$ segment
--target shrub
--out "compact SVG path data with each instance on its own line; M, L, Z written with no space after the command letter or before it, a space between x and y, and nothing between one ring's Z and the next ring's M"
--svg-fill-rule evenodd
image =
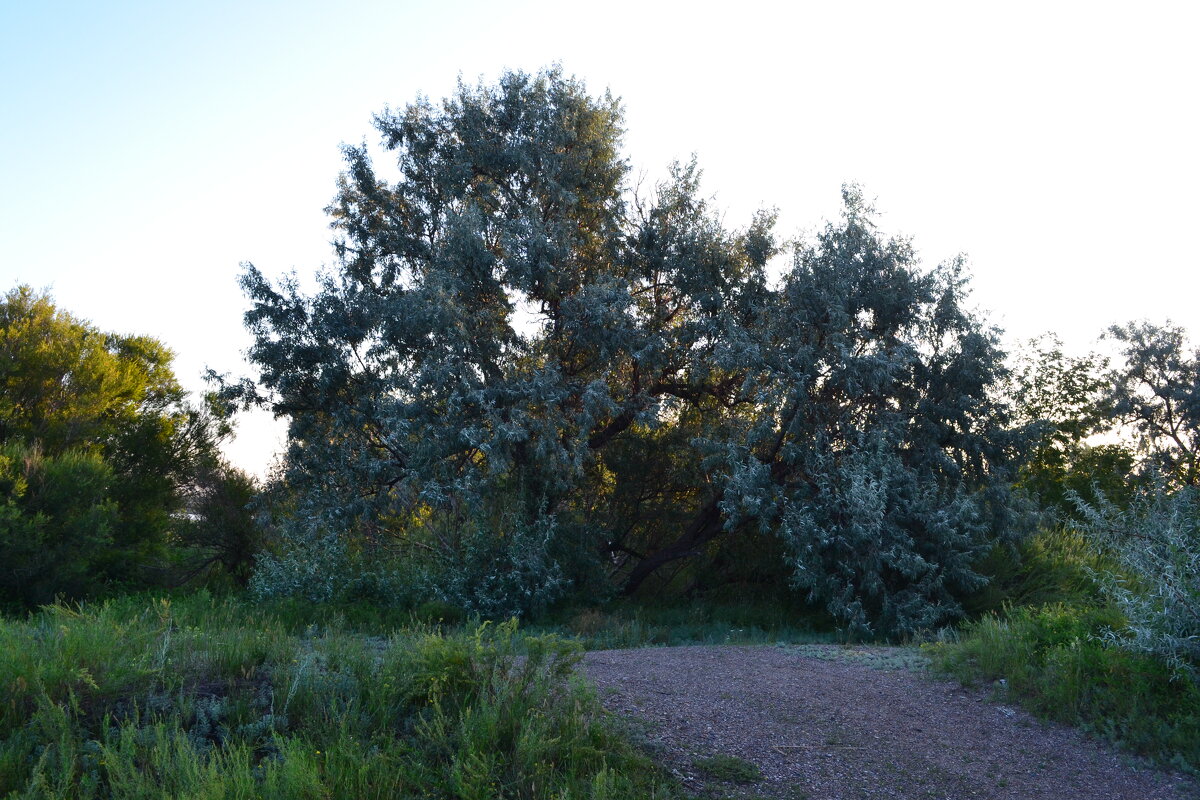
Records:
M562 569L551 554L558 527L554 516L542 516L532 522L527 522L508 514L500 531L492 531L483 526L464 535L461 547L450 553L439 572L431 576L431 587L439 599L492 619L502 619L513 616L524 616L541 610L561 596L565 583Z
M1111 551L1121 570L1097 573L1103 589L1128 620L1128 627L1111 629L1105 634L1106 642L1128 650L1153 654L1178 671L1196 677L1200 654L1200 488L1188 486L1169 494L1160 488L1141 492L1125 511L1101 499L1095 506L1080 502L1088 532Z
M366 551L347 537L335 534L299 518L285 522L274 548L258 555L249 585L250 593L259 600L297 599L313 603L366 601L385 607L410 607L417 591L417 576L404 573L386 554Z
M101 589L98 567L111 555L114 530L118 523L118 508L109 491L113 476L112 470L97 454L69 451L57 456L44 455L40 448L13 442L0 446L0 564L0 602L26 608L52 601L57 593L75 598Z

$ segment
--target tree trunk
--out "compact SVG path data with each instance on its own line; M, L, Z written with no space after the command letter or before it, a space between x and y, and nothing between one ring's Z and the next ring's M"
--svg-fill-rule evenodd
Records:
M651 554L636 565L630 574L622 591L627 595L635 593L645 579L662 566L678 559L698 554L697 548L720 535L724 529L722 516L719 505L724 493L719 493L707 503L680 537L664 548Z

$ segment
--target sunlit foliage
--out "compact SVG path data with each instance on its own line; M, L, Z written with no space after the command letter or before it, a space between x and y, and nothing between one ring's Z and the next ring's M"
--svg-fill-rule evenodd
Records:
M0 601L28 605L50 601L59 593L73 598L109 587L129 587L170 580L169 550L183 504L184 489L194 482L200 464L218 464L216 445L222 428L215 419L189 406L171 368L172 354L161 342L149 337L106 333L56 307L49 296L21 285L0 298L0 546L0 558L10 571L0 587Z

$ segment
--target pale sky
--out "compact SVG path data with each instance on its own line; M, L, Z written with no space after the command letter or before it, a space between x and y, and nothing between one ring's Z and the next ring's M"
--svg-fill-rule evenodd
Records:
M342 143L376 142L370 116L385 107L450 93L458 76L493 82L506 67L533 71L556 61L598 93L610 87L626 109L625 151L636 173L659 176L670 161L698 155L707 190L735 228L761 206L779 207L783 235L810 230L837 213L842 182L858 181L881 210L884 230L911 235L930 264L964 251L972 264L974 301L1016 340L1052 330L1080 352L1109 324L1136 319L1174 320L1200 339L1200 256L1195 240L1200 211L1200 3L865 3L445 2L111 3L0 1L0 292L22 283L50 289L59 306L105 330L154 335L175 350L178 377L196 391L205 366L245 375L239 262L250 261L268 274L310 274L332 260L324 208L333 197ZM237 464L261 473L277 448L278 428L249 418L228 454Z

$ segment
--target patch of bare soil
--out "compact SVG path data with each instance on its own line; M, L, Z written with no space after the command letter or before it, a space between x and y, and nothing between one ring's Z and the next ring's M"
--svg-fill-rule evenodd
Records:
M1200 783L1186 776L1155 770L1071 728L1041 722L1024 711L989 701L986 694L923 673L920 656L904 648L813 646L796 647L685 647L593 652L585 655L584 672L597 686L606 707L628 719L654 754L693 792L705 797L764 797L819 800L859 800L863 798L943 798L1149 800L1200 797Z

